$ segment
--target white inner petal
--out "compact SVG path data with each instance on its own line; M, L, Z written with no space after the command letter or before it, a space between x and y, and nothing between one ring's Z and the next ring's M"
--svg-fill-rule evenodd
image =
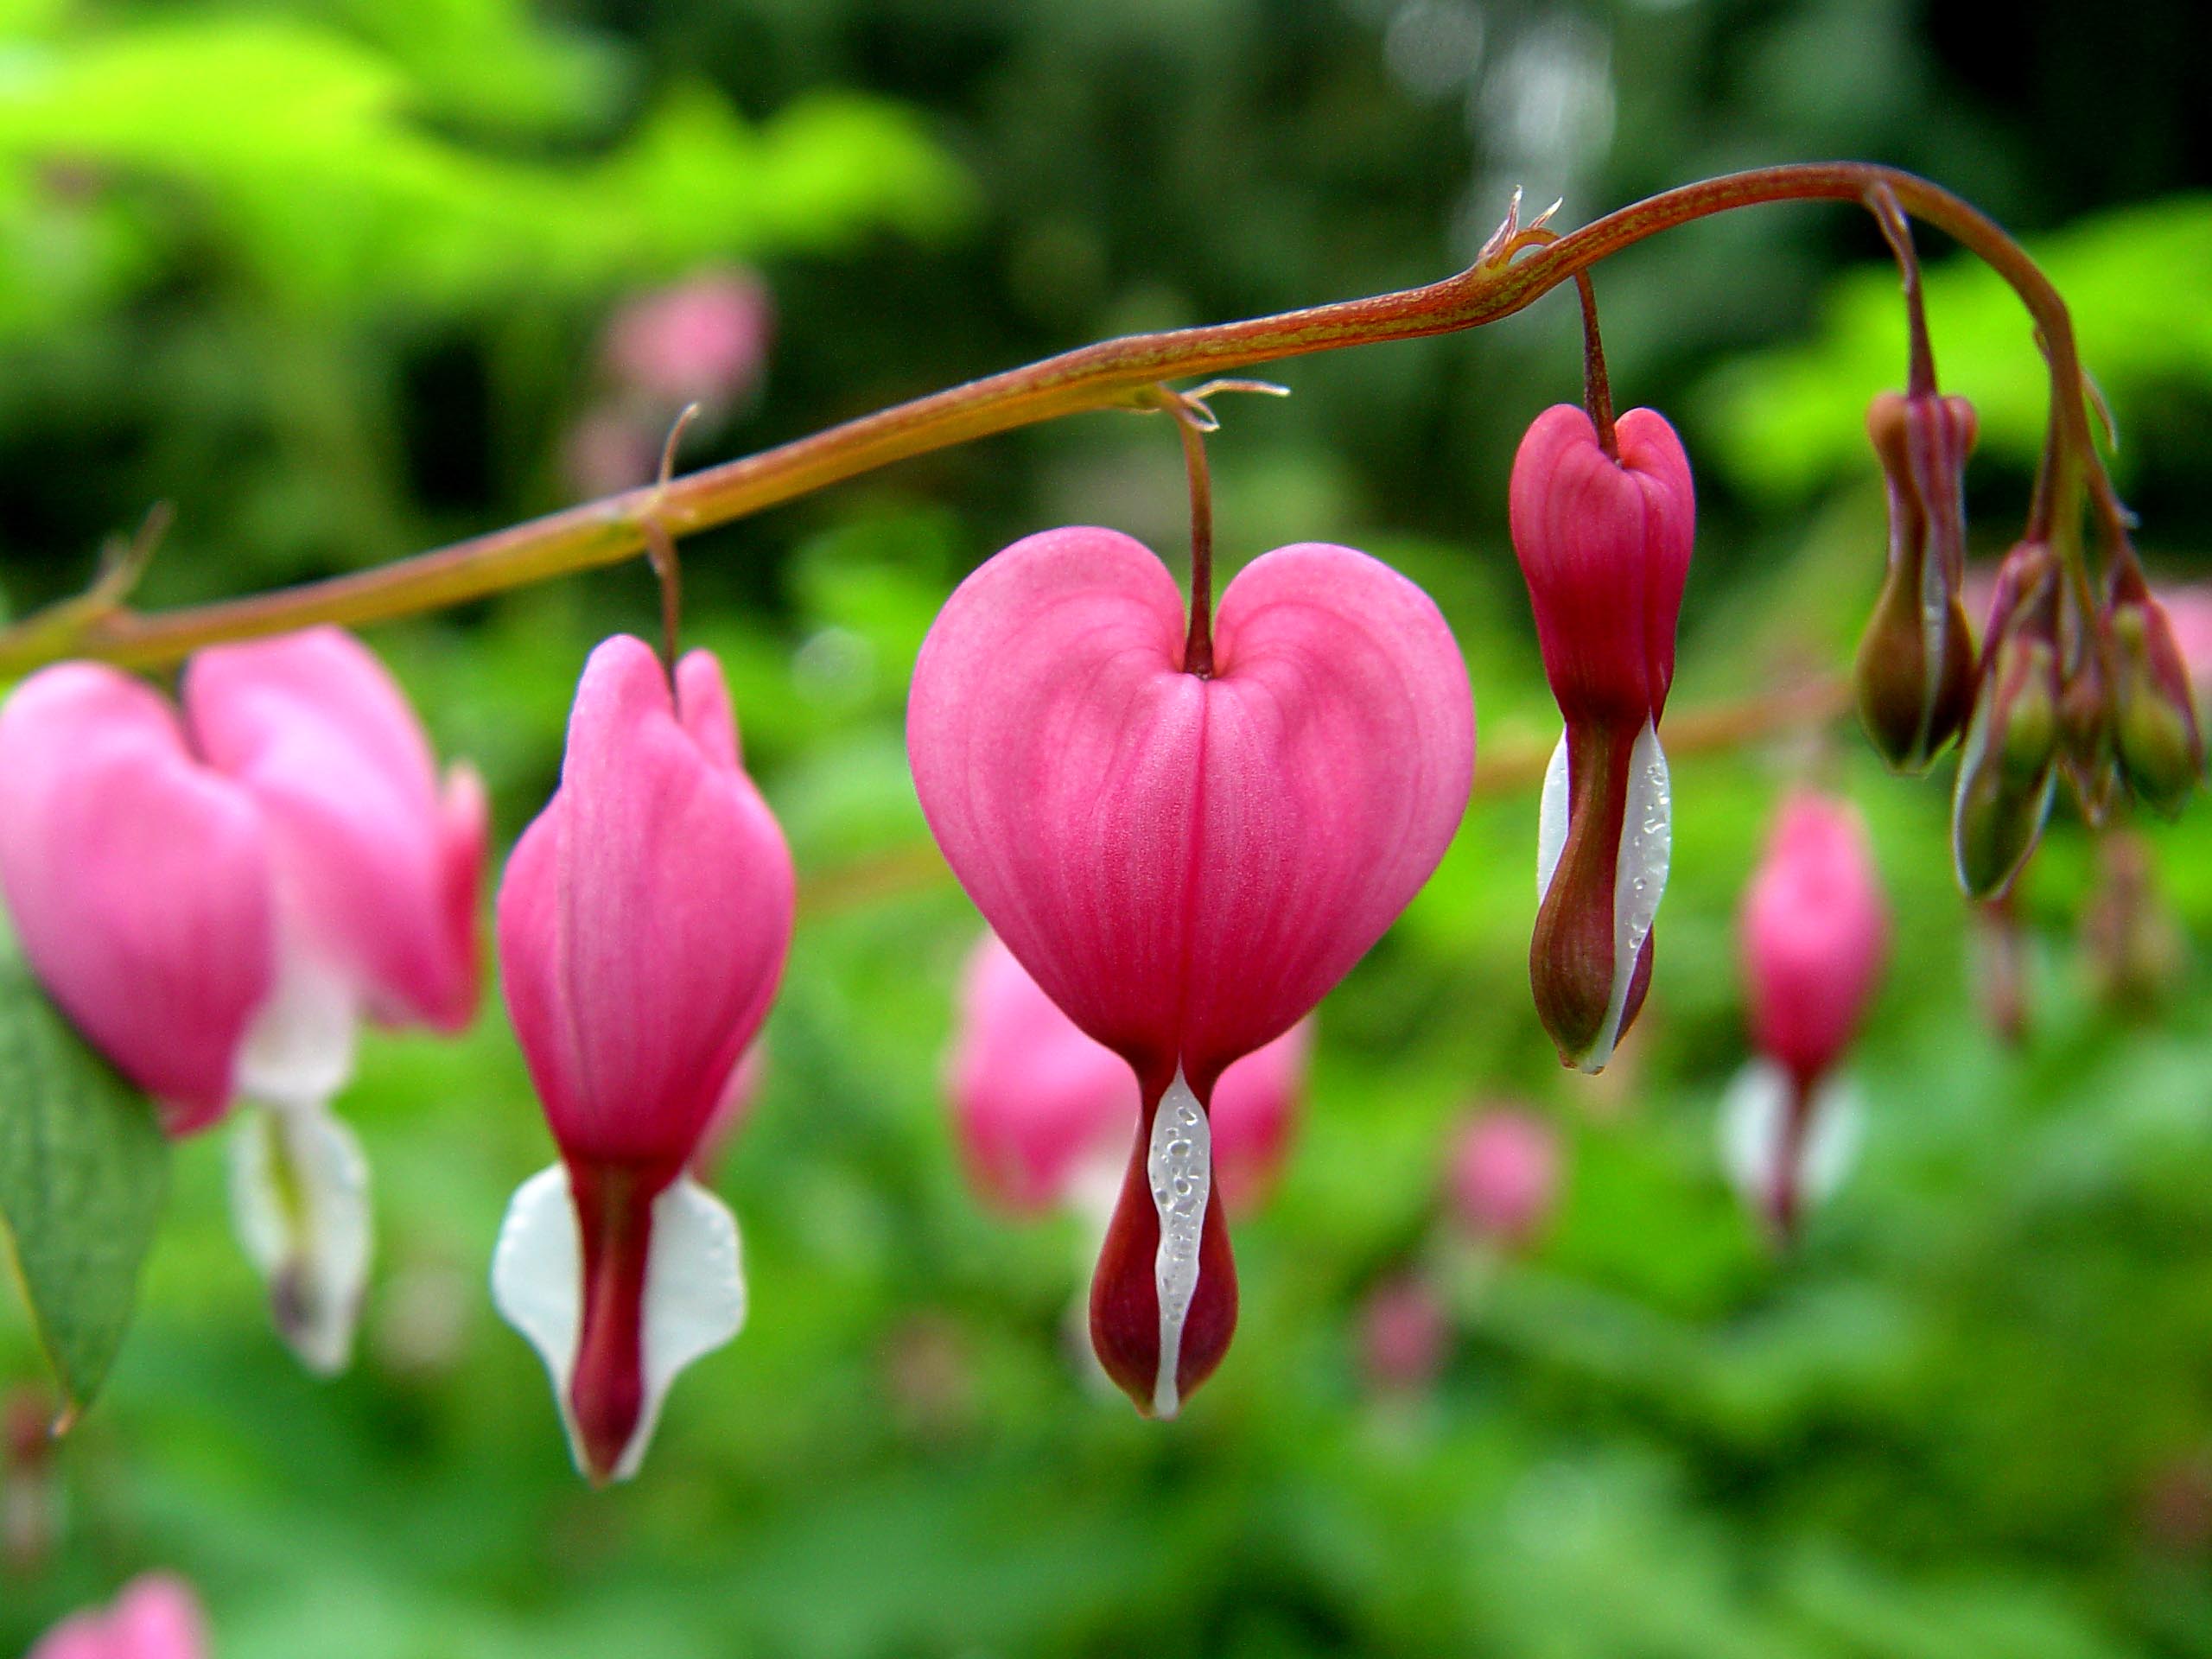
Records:
M686 1177L656 1197L642 1309L643 1406L636 1429L613 1471L613 1479L630 1479L642 1463L673 1378L693 1362L736 1337L745 1323L747 1301L737 1224L727 1205ZM582 1316L582 1251L566 1166L556 1164L525 1181L512 1199L493 1255L491 1294L500 1314L536 1347L547 1366L560 1413L580 1471L587 1466L569 1402Z
M1159 1359L1154 1398L1154 1414L1163 1419L1173 1418L1180 1408L1177 1380L1183 1332L1198 1283L1203 1225L1211 1184L1211 1134L1208 1120L1179 1069L1157 1110L1149 1142L1147 1169L1160 1229L1155 1259L1155 1284L1160 1320Z
M1641 952L1651 930L1666 884L1670 851L1671 797L1668 766L1652 724L1647 720L1632 747L1614 892L1614 942L1612 980L1607 1014L1597 1040L1580 1066L1585 1072L1598 1072L1610 1060L1618 1040L1627 996Z
M1770 1059L1754 1058L1738 1073L1722 1099L1719 1124L1722 1165L1740 1198L1749 1207L1764 1212L1779 1180L1791 1087L1785 1071ZM1839 1188L1854 1161L1863 1138L1865 1115L1861 1092L1849 1078L1832 1077L1816 1087L1810 1106L1810 1118L1799 1150L1796 1182L1802 1205L1808 1208L1825 1201Z
M308 950L280 949L275 983L242 1040L236 1064L235 1089L241 1096L286 1107L315 1105L333 1099L352 1077L359 1011L358 998L346 976Z
M342 1371L349 1363L372 1249L367 1162L353 1132L320 1103L279 1106L250 1106L238 1112L231 1145L231 1200L234 1224L245 1252L270 1287L272 1310L280 1332L308 1370L327 1376Z
M1568 747L1564 731L1548 765L1540 798L1537 864L1537 893L1539 903L1547 896L1562 852L1567 831L1569 814Z

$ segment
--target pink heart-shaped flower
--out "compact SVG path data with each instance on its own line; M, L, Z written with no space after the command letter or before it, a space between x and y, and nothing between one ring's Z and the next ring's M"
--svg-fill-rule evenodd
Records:
M1463 815L1471 777L1474 715L1463 659L1433 602L1395 571L1346 547L1301 543L1262 555L1229 585L1218 608L1211 677L1184 672L1185 609L1179 588L1148 549L1113 531L1077 527L1026 537L976 570L948 601L918 655L908 714L909 755L921 804L955 874L1016 957L1084 1032L1130 1061L1143 1089L1145 1124L1093 1291L1093 1332L1109 1370L1142 1402L1166 1411L1217 1362L1234 1323L1234 1280L1205 1151L1204 1106L1224 1067L1287 1030L1375 942L1433 870ZM1156 1113L1180 1079L1182 1140L1153 1136ZM1183 1317L1160 1318L1160 1296L1195 1295ZM1196 1261L1196 1286L1168 1269L1178 1249Z

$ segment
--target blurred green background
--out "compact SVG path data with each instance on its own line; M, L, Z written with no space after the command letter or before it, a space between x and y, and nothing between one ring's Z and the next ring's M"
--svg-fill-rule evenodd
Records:
M1164 422L1098 415L916 461L687 545L688 632L728 664L754 764L809 882L764 1094L720 1177L747 1232L751 1327L680 1382L641 1480L593 1496L572 1475L537 1358L491 1314L482 1280L502 1205L550 1149L496 998L462 1043L372 1038L344 1109L374 1160L379 1254L358 1366L319 1385L278 1346L226 1224L220 1135L185 1144L138 1324L104 1401L48 1465L0 1468L0 1654L144 1567L175 1567L201 1586L224 1659L1424 1653L1555 1659L1894 1659L2212 1654L2212 816L2153 832L2158 889L2198 950L2111 997L2080 928L2101 861L2063 809L2021 898L2029 1030L2008 1046L1979 1017L1975 940L1948 876L1946 784L1889 779L1847 728L1678 761L1675 870L1643 1029L1605 1078L1561 1074L1528 1006L1534 791L1485 800L1406 920L1328 1001L1305 1128L1273 1204L1238 1230L1246 1311L1230 1360L1179 1423L1155 1427L1086 1387L1062 1349L1083 1229L988 1214L964 1185L939 1086L953 979L977 921L927 854L899 737L912 656L950 584L1014 535L1064 521L1113 524L1181 556L1181 464ZM1763 161L1863 156L1929 172L2027 234L2075 300L2153 564L2184 578L2212 556L2210 24L2196 0L1988 8L1904 0L271 0L242 4L0 0L0 588L16 613L82 587L99 541L165 498L178 513L140 597L177 604L369 564L643 479L675 404L615 384L605 332L635 296L707 270L757 271L775 319L765 372L690 433L697 464L1090 339L1403 286L1464 264L1517 183L1573 223L1667 183ZM1600 270L1616 393L1676 416L1699 467L1703 512L1674 712L1840 666L1874 592L1883 526L1860 413L1903 370L1893 276L1860 215L1784 207L1679 232ZM1580 389L1571 299L1482 333L1284 365L1290 400L1233 402L1213 448L1225 556L1309 538L1365 546L1429 588L1466 648L1489 755L1541 749L1555 730L1503 526L1505 467L1528 418ZM1856 1065L1871 1109L1861 1162L1791 1258L1774 1259L1718 1172L1714 1106L1744 1053L1732 912L1777 791L1809 775L1863 804L1899 914L1897 963ZM573 677L595 638L655 616L641 566L558 583L374 633L445 750L483 767L509 840L550 790ZM1939 364L1985 413L1975 552L2001 551L2024 507L2041 390L2026 323L1993 285L1944 265L1930 283ZM1535 1249L1501 1262L1453 1241L1438 1208L1446 1147L1472 1102L1523 1098L1566 1139L1562 1208ZM1363 1299L1408 1270L1434 1283L1454 1330L1433 1383L1378 1389L1359 1357ZM0 1384L35 1400L39 1359L14 1299L0 1295Z

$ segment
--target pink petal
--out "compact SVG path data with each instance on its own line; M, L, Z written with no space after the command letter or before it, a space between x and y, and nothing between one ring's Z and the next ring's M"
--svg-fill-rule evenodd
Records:
M1084 1160L1105 1150L1118 1158L1136 1132L1140 1102L1137 1082L1128 1063L1084 1034L1049 998L995 936L987 932L969 958L960 992L960 1024L948 1074L961 1147L977 1185L987 1194L1015 1211L1040 1211L1065 1198Z
M1653 410L1632 409L1616 423L1618 461L1605 454L1587 414L1564 404L1548 410L1533 423L1516 454L1510 486L1512 537L1528 584L1548 681L1568 721L1587 717L1625 723L1630 730L1662 710L1674 671L1675 627L1690 558L1694 518L1694 488L1686 455L1670 426Z
M188 664L183 693L188 724L210 766L238 780L264 809L276 842L283 899L306 940L356 978L371 1010L383 1020L456 1029L472 1017L480 980L473 890L482 857L480 798L462 791L442 805L429 745L404 696L379 662L349 633L325 626L276 639L202 651ZM464 884L471 889L465 925L457 898Z
M166 1105L171 1133L189 1133L219 1118L232 1096L233 1060L248 1023L272 985L274 928L269 844L260 814L245 792L194 762L170 708L141 683L99 664L66 664L31 676L0 710L0 779L6 779L7 810L0 814L0 873L28 961L63 1010L128 1077Z
M26 1659L121 1659L118 1650L111 1641L105 1618L94 1611L74 1614L47 1632L31 1649Z
M945 606L919 655L909 709L909 753L924 811L962 883L1018 959L1085 1032L1129 1059L1155 1098L1181 1065L1202 1101L1228 1063L1287 1031L1373 943L1426 879L1455 830L1468 795L1473 747L1471 702L1457 645L1427 597L1383 566L1347 549L1306 544L1264 555L1232 582L1219 608L1215 678L1182 674L1183 599L1164 565L1136 542L1110 531L1074 528L1027 537L972 574Z
M578 685L561 787L512 855L498 903L499 945L508 1007L556 1137L569 1160L664 1166L671 1173L691 1156L736 1061L763 1021L779 981L793 925L794 876L782 834L748 778L728 760L713 710L690 706L682 722L660 664L641 641L617 636L595 650ZM689 705L702 676L720 674L696 652L679 670Z
M203 1659L210 1649L205 1618L198 1599L188 1584L171 1574L143 1575L124 1589L110 1618L117 1659Z

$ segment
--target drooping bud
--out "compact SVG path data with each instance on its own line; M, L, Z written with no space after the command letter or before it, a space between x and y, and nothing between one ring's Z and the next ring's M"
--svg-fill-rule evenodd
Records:
M1085 1173L1104 1160L1118 1173L1141 1116L1138 1085L1128 1063L1084 1034L1049 998L995 934L987 932L969 957L961 990L958 1027L948 1071L948 1086L963 1154L975 1184L982 1195L1018 1212L1034 1212L1068 1201L1083 1187ZM1311 1017L1224 1070L1209 1109L1216 1173L1231 1216L1249 1211L1269 1188L1287 1153L1303 1085L1314 1022Z
M1863 819L1848 802L1801 789L1783 801L1760 863L1746 887L1739 918L1739 946L1754 1046L1794 1075L1808 1082L1831 1071L1853 1038L1887 964L1890 915Z
M1761 861L1747 886L1739 917L1739 945L1752 1042L1758 1056L1732 1084L1723 1106L1723 1155L1738 1189L1783 1240L1791 1236L1807 1205L1821 1198L1840 1179L1856 1130L1844 1122L1853 1096L1834 1075L1878 988L1888 956L1890 916L1863 821L1849 803L1801 789L1784 800Z
M2188 670L2164 607L2151 591L2132 552L2114 562L2105 623L2112 647L2114 673L2111 693L2113 743L2130 792L2162 816L2175 817L2202 780L2205 764L2205 743L2198 724Z
M2158 890L2152 849L2144 836L2130 830L2115 827L2098 838L2098 882L2082 911L2080 927L2082 950L2092 989L2108 1007L2123 1015L2145 1017L2169 996L2185 964L2186 944L2179 924Z
M0 870L29 960L58 1003L120 1070L157 1099L172 1135L207 1128L238 1098L289 1122L243 1125L233 1182L241 1238L268 1280L279 1329L312 1370L334 1372L346 1363L369 1255L365 1168L353 1135L327 1109L350 1077L359 1018L455 1031L472 1017L478 996L477 897L486 832L483 794L473 774L457 768L442 789L428 742L398 687L359 641L336 629L321 628L201 652L186 666L181 714L138 682L93 664L66 664L30 677L0 712L0 773L10 779L9 812L0 816Z
M739 1060L765 1018L780 976L793 923L794 873L781 831L741 766L727 690L713 657L696 651L677 664L673 690L650 648L620 636L595 649L579 682L559 791L515 846L499 897L498 938L506 1003L562 1158L518 1191L501 1230L492 1274L495 1304L545 1358L578 1467L595 1482L629 1478L640 1464L673 1376L737 1333L746 1311L736 1227L729 1211L687 1173Z
M1443 1368L1451 1336L1450 1319L1439 1292L1424 1276L1408 1270L1378 1283L1359 1303L1357 1316L1361 1371L1370 1390L1381 1397L1404 1398L1422 1395L1433 1384Z
M28 1659L207 1659L210 1648L205 1617L196 1596L185 1580L168 1573L149 1573L128 1584L111 1608L75 1614L50 1631L32 1649Z
M1955 795L1953 837L1955 868L1962 887L1970 897L1988 898L2004 891L2033 850L2049 811L2060 746L2059 571L2049 546L2030 540L2014 546L2000 568L1973 711L1962 750Z
M1676 623L1694 541L1694 498L1687 458L1671 427L1650 410L1631 410L1616 425L1618 458L1606 453L1587 414L1561 404L1538 416L1517 451L1510 486L1511 537L1529 588L1547 676L1566 726L1544 785L1539 825L1538 912L1529 957L1537 1012L1567 1064L1599 1071L1640 1007L1650 974L1652 923L1665 886L1670 838L1669 783L1656 729L1673 678Z
M1455 1137L1447 1173L1446 1193L1453 1219L1476 1242L1508 1249L1524 1249L1540 1235L1556 1206L1560 1175L1560 1154L1557 1134L1548 1122L1528 1111L1510 1107L1486 1109L1467 1122Z
M1184 600L1165 567L1139 543L1104 529L1068 529L1034 535L1000 553L961 584L935 622L918 659L908 714L908 749L920 803L950 865L1013 955L1082 1030L1128 1063L1139 1084L1140 1125L1091 1292L1092 1342L1107 1372L1148 1414L1169 1416L1222 1359L1236 1320L1236 1283L1214 1173L1209 1106L1228 1067L1294 1026L1381 934L1433 870L1463 815L1472 771L1473 712L1463 662L1445 622L1424 594L1375 561L1345 548L1309 544L1276 550L1247 565L1221 596L1210 677L1183 671Z
M1855 680L1862 722L1877 751L1899 772L1923 772L1966 722L1974 686L1974 651L1961 598L1964 573L1963 473L1978 431L1974 410L1963 397L1885 392L1874 398L1866 417L1869 434L1883 469L1889 505L1889 548L1883 584L1856 659Z
M712 414L724 410L750 390L761 374L772 333L772 314L768 294L758 278L743 270L712 270L630 299L608 323L604 351L609 373L620 387L669 411L696 402Z

